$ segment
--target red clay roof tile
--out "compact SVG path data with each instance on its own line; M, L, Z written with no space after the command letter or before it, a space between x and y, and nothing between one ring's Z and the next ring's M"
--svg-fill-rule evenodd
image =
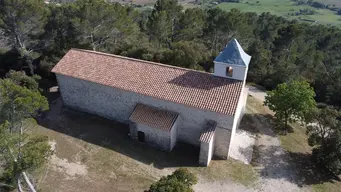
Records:
M52 72L104 85L153 97L164 100L182 104L206 110L233 116L237 107L238 101L242 91L243 83L242 81L215 76L210 73L203 72L151 62L109 54L92 51L75 49L71 49L58 63L53 69Z
M199 139L200 142L208 143L213 139L215 132L216 127L216 123L214 122L209 122L206 127L201 134L200 138Z
M172 112L158 109L154 107L149 106L142 104L137 104L134 110L129 119L130 120L136 123L137 123L160 129L166 131L171 131L171 129L179 114Z

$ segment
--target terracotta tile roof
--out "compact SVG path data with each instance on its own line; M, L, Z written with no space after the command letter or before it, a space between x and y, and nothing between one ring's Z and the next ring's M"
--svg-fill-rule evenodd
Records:
M162 110L142 104L137 104L134 110L129 119L130 120L136 123L142 124L145 125L167 131L171 131L171 129L178 116L178 114L173 112Z
M145 61L114 55L85 50L71 49L58 63L51 72L89 81L108 86L149 96L206 110L229 115L234 115L242 89L243 83L242 81L218 77L210 73L203 72L187 69L151 62Z
M216 125L216 123L214 122L208 122L199 139L200 142L202 142L208 143L212 140L215 133Z

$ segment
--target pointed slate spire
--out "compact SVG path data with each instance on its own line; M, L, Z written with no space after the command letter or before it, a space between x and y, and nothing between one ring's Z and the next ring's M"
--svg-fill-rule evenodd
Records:
M247 67L248 67L249 63L251 59L251 56L244 52L244 50L243 49L235 38L228 43L222 52L218 55L214 61L217 62L230 64L235 65L241 65Z

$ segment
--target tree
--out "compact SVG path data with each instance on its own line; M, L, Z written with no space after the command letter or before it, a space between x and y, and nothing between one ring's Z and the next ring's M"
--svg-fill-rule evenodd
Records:
M169 21L167 17L167 13L164 11L161 12L153 13L153 17L149 19L148 27L149 31L150 39L152 41L157 42L158 46L161 47L165 44L169 44L171 40L170 39L171 30L171 26Z
M155 41L159 43L159 45L165 44L169 46L172 41L174 40L177 26L181 17L183 6L179 5L177 0L158 0L155 4L152 12L147 23L148 31L152 41Z
M293 82L279 84L274 90L267 92L267 96L265 98L264 105L268 106L272 110L275 112L275 116L278 122L283 125L286 130L288 127L288 122L293 122L298 120L305 122L306 115L311 111L315 109L316 103L314 99L315 95L313 88L307 82L303 81L291 81Z
M251 25L249 25L246 15L237 9L233 9L229 12L224 11L219 8L213 8L208 10L207 11L206 24L204 28L204 36L208 47L212 53L221 51L228 41L234 38L238 38L241 43L245 39L252 34Z
M313 111L310 115L310 122L307 127L307 133L309 137L308 142L310 146L314 147L312 155L313 160L320 166L328 170L337 175L341 173L341 125L338 119L340 117L340 113L336 110L328 106L323 107Z
M13 72L9 74L10 79L4 79L0 80L0 122L4 122L0 126L0 149L1 153L0 157L0 161L5 161L4 173L1 175L1 179L8 185L15 186L19 182L21 174L25 177L25 171L31 170L38 167L44 163L51 154L50 146L47 142L47 137L37 136L32 136L26 133L32 127L32 123L28 120L39 112L48 109L48 104L46 98L41 95L39 91L34 86L32 90L16 84L21 82L24 76L18 73Z
M312 156L316 163L320 166L327 169L328 170L334 174L337 175L341 174L341 137L340 128L328 136L323 145L320 146L313 149L313 154Z
M249 70L248 75L247 77L249 81L255 82L259 84L263 83L263 82L268 75L271 70L269 66L271 62L271 51L265 48L264 46L265 42L258 40L257 40L253 42L249 48L248 53L253 56L252 57L251 63L249 66Z
M180 18L179 23L176 29L175 35L175 39L176 41L185 40L190 41L199 38L203 33L203 29L205 22L205 13L202 9L198 8L193 8L191 9L186 9L184 13L184 14L181 15L181 20Z
M104 50L111 46L115 47L120 42L126 40L130 36L134 36L138 31L138 25L133 20L132 15L127 8L117 3L113 4L107 2L103 0L78 0L75 4L77 10L76 13L76 17L72 21L74 28L77 29L79 41L83 44L88 45L94 50Z
M330 105L336 106L340 111L341 107L341 97L337 96L341 94L341 70L339 69L329 73L330 77L327 79L329 79L328 84L325 91L326 99L327 103L332 104Z
M204 45L200 43L198 43L191 41L178 41L180 42L173 43L172 46L172 53L169 59L171 60L165 62L176 66L178 66L188 68L198 68L198 63L205 60L207 56L205 53L207 53L207 51Z
M21 126L23 125L23 121L28 118L34 117L38 112L48 110L48 103L46 98L40 94L40 92L36 90L31 90L21 86L17 85L12 81L8 79L0 80L0 118L1 122L7 120L10 124L10 132L23 131Z
M6 122L0 125L0 149L1 153L0 157L0 161L5 161L4 170L0 177L0 181L5 182L7 186L11 186L15 187L20 176L22 172L30 171L39 167L45 163L52 152L50 147L48 143L48 138L45 136L32 136L27 134L23 132L15 133L9 131L10 124L7 120Z
M166 178L165 176L155 183L151 185L150 189L146 192L195 192L192 188L192 186L196 184L197 180L196 176L184 168L181 168L176 170L173 174L169 175Z
M35 67L32 65L33 60L39 56L39 51L44 47L42 41L40 41L40 37L44 32L43 28L46 22L47 15L47 11L45 8L43 0L2 0L0 3L0 27L4 32L4 36L8 38L8 41L14 49L18 51L27 64L29 69L30 74L33 75Z
M60 56L64 54L64 52L73 47L78 47L77 37L78 35L74 26L71 21L75 18L76 12L76 6L73 4L63 4L59 5L49 4L49 8L51 13L49 17L45 26L45 40L51 42L49 47L44 52L49 53L60 55Z
M326 107L312 111L311 115L311 119L309 125L307 126L308 142L310 146L317 146L324 145L326 140L329 136L333 134L333 133L340 125L338 120L337 119L340 115L340 113L336 110L330 107Z
M34 75L31 77L26 75L24 71L15 71L11 70L6 74L6 77L9 81L10 80L17 85L21 86L34 91L39 91L39 85L37 81L41 79L40 76L36 75Z

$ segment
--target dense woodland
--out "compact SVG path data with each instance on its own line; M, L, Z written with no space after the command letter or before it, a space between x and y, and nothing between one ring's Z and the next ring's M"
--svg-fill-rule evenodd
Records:
M257 83L271 89L280 83L296 79L305 79L315 88L317 101L341 107L341 52L341 32L339 28L317 25L312 26L308 24L296 21L291 21L266 13L259 15L252 13L243 13L238 10L224 11L218 8L204 9L197 8L185 9L174 0L158 0L153 10L138 10L126 5L121 5L117 3L107 3L102 0L79 0L72 3L52 4L46 4L41 0L5 0L0 2L0 53L0 69L2 76L11 69L18 70L24 70L30 75L37 74L45 78L53 78L49 71L70 48L81 48L117 54L189 68L208 71L212 71L213 60L230 39L236 38L252 57L248 75L248 81Z

